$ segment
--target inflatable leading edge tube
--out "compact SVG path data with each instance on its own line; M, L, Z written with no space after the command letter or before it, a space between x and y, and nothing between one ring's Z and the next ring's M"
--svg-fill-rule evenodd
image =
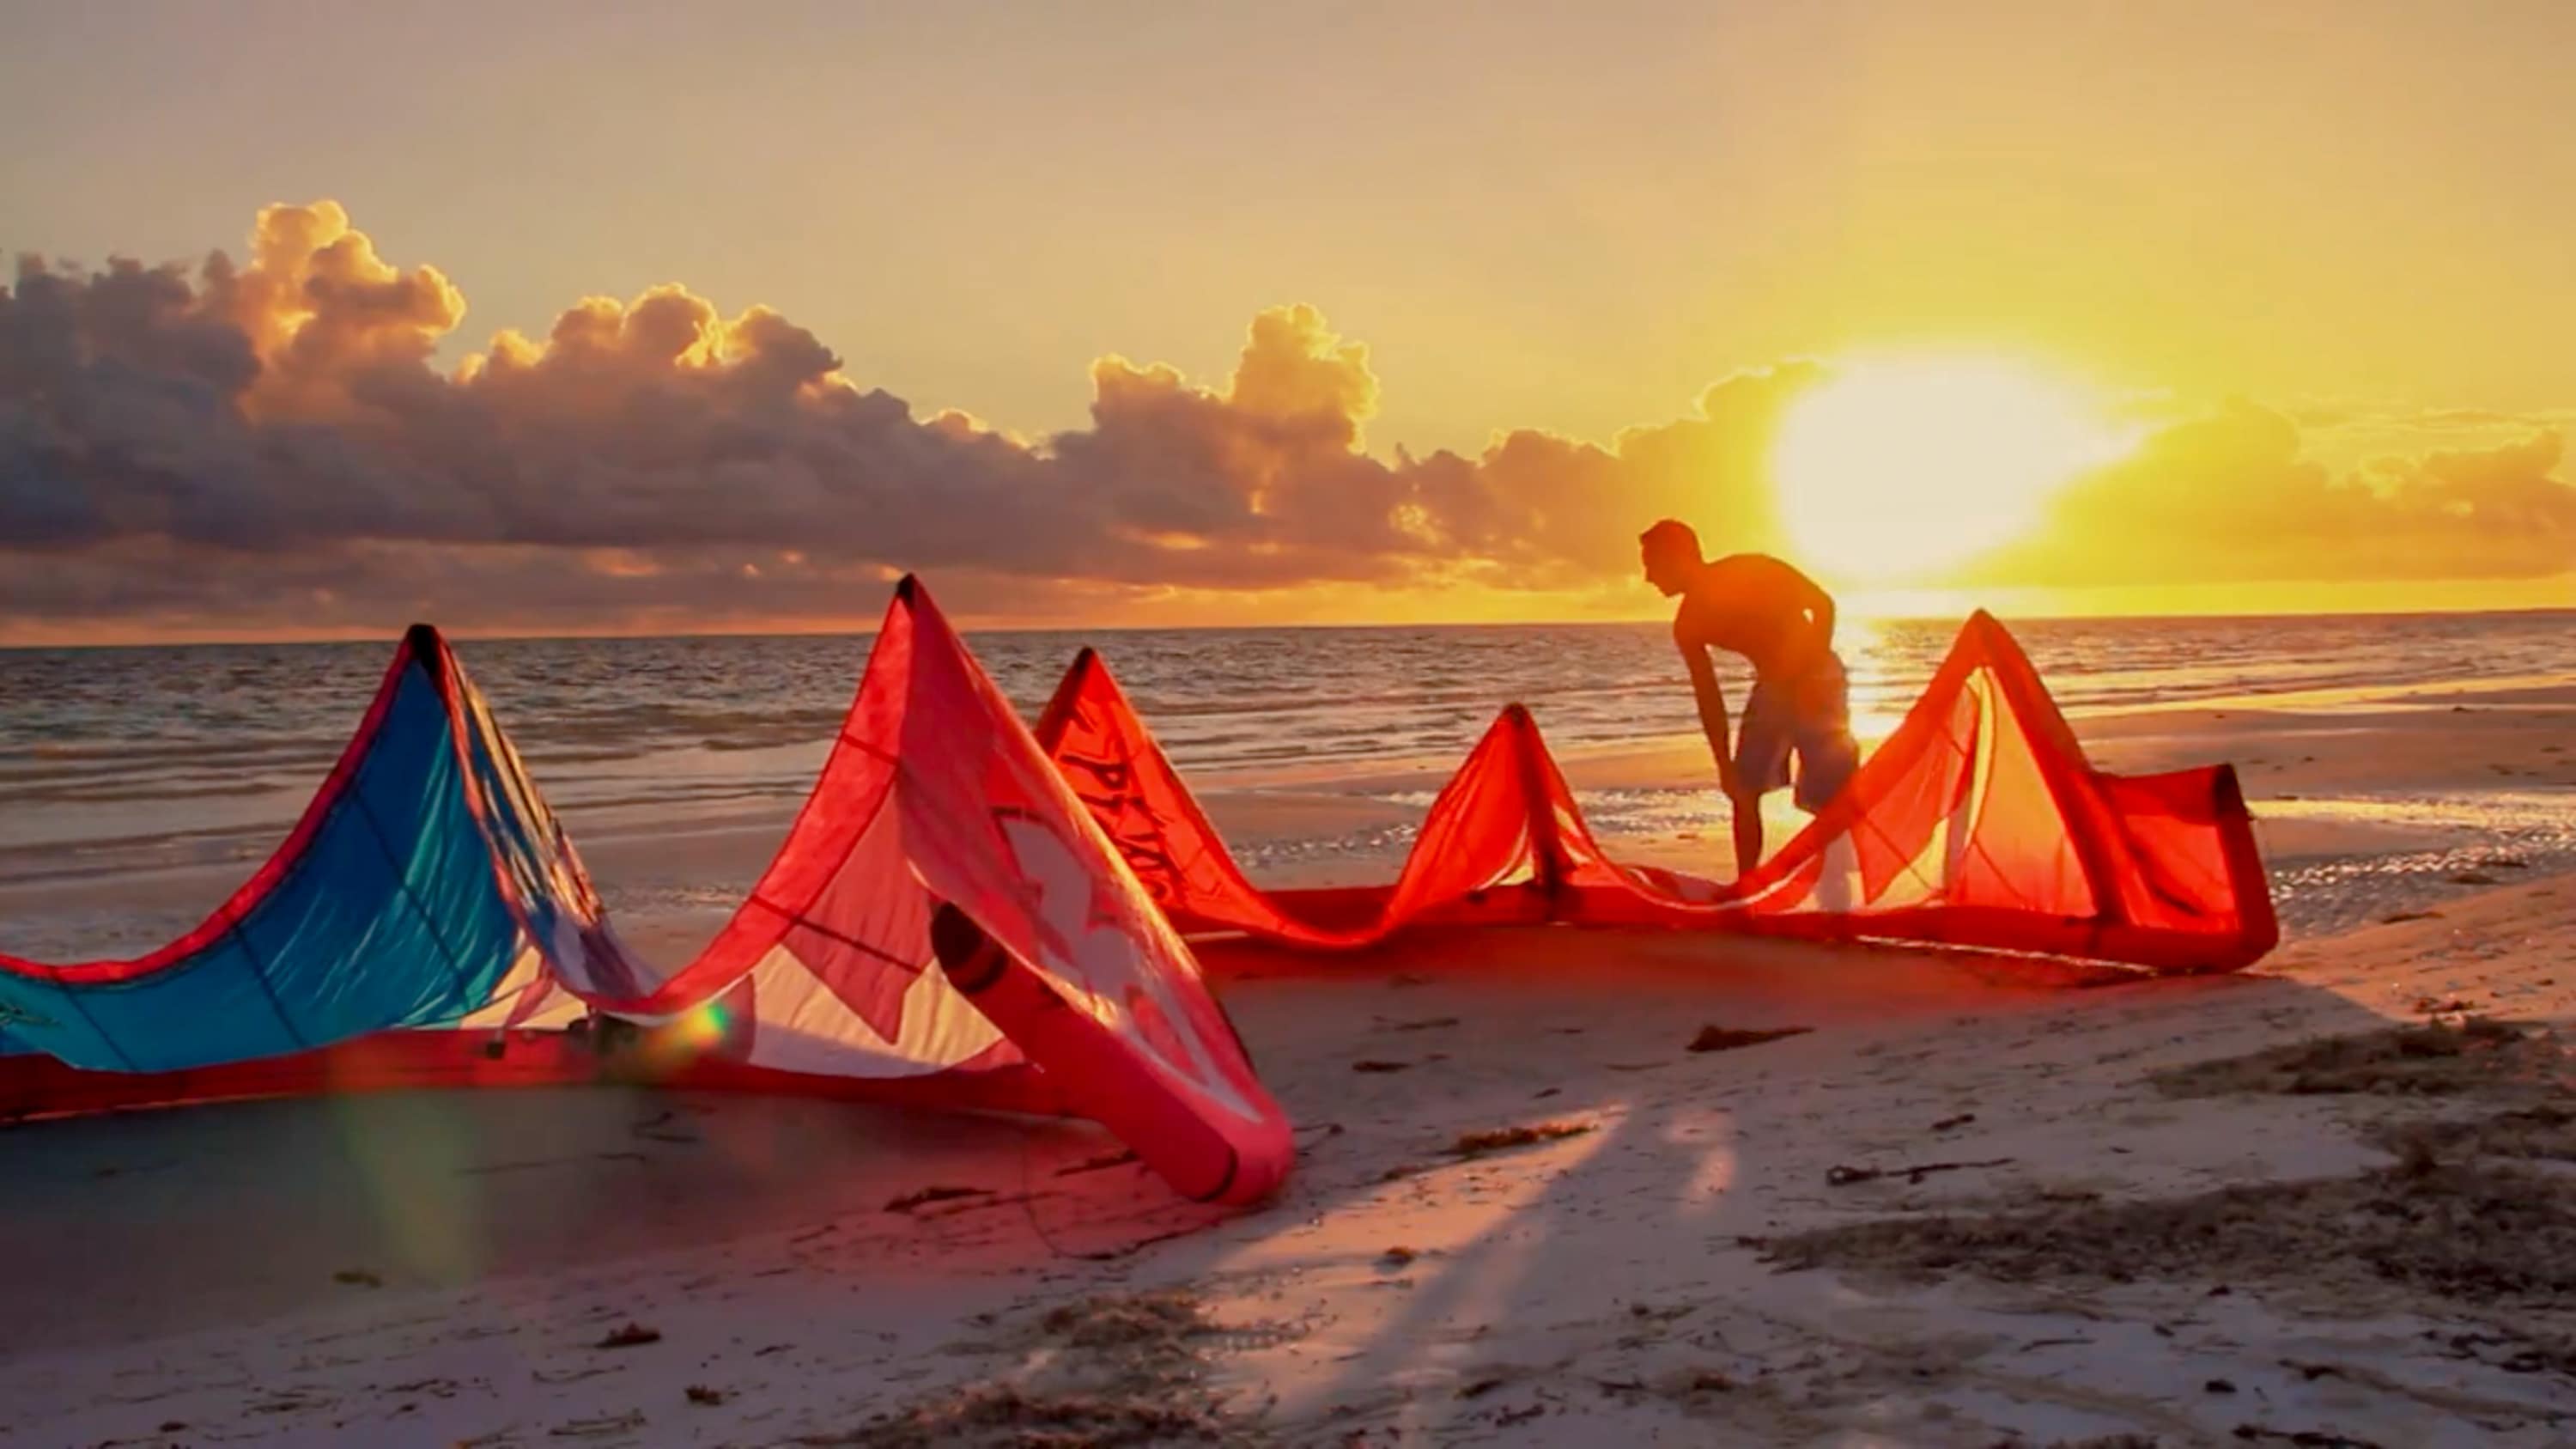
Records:
M1104 1125L1180 1194L1197 1201L1244 1206L1266 1200L1283 1184L1292 1154L1247 1154L1231 1134L1175 1088L1153 1062L1085 1011L1077 1009L957 907L942 902L930 923L933 951L950 982L1026 1053L1076 1111Z

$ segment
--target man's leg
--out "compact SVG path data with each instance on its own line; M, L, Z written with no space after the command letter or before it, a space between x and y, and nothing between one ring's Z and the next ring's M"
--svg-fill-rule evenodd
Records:
M1797 762L1795 800L1810 815L1821 812L1846 786L1859 765L1859 752L1849 721L1847 678L1838 658L1831 656L1801 686L1795 721L1788 730Z
M1848 784L1860 756L1849 725L1847 680L1838 658L1833 658L1807 683L1813 692L1803 698L1796 750L1797 762L1796 803L1810 815L1820 813ZM1825 840L1814 896L1817 906L1828 911L1849 911L1857 902L1857 854L1847 829Z

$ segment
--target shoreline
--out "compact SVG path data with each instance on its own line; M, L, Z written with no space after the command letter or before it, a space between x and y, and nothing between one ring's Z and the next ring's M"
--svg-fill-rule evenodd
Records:
M2438 901L2490 856L2521 861L2505 870L2575 867L2576 684L2514 680L2496 688L2337 692L2326 707L2284 709L2264 698L2095 714L2070 721L2097 767L2133 774L2227 760L2237 765L2290 937L2349 926ZM1337 885L1392 879L1423 810L1463 757L1190 773L1204 806L1255 881L1276 885ZM0 856L0 947L39 959L88 959L146 951L193 925L247 877L285 832L203 836L208 858L182 862L155 859L156 839L68 865L54 849ZM750 808L688 812L558 810L629 940L689 951L715 929L767 862L802 800L801 792ZM1596 830L1626 861L1723 876L1726 818L1703 740L1673 737L1566 748L1557 757ZM1769 801L1771 841L1785 840L1802 820L1783 794Z

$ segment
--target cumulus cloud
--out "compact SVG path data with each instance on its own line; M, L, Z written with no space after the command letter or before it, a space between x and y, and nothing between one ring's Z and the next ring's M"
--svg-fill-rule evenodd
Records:
M2576 488L2554 476L2563 456L2564 436L2552 427L2525 427L2518 438L2492 447L2439 449L2413 456L2382 456L2341 474L2309 453L2298 422L2286 413L2239 400L2211 414L2155 432L2127 459L2079 480L2058 496L2039 530L1984 562L1975 572L1982 581L2049 586L2547 577L2576 568Z
M123 619L383 627L412 617L549 628L872 615L892 574L916 568L1020 615L1171 589L1250 591L1311 585L1596 590L1631 578L1637 528L1659 515L1684 516L1720 548L1780 547L1766 460L1784 407L1826 373L1799 361L1726 378L1684 415L1597 443L1527 429L1501 435L1475 457L1370 446L1381 387L1366 351L1305 305L1261 312L1222 386L1113 356L1093 364L1088 426L1026 441L953 411L919 419L904 400L850 378L827 343L770 308L728 314L678 285L576 303L539 338L504 331L451 371L434 360L465 318L465 296L436 268L389 262L335 203L264 209L244 258L82 270L24 256L0 296L0 632ZM2566 565L2570 489L2555 481L2558 435L2388 462L2339 479L2302 457L2297 423L2249 407L2169 428L2132 460L2069 493L2047 538L1992 565L2011 582L2099 582L2101 562L2199 577L2525 572Z
M917 420L904 400L853 382L821 339L767 307L729 317L680 286L578 302L540 339L505 331L447 375L431 359L465 314L464 296L435 268L394 266L334 203L263 210L245 263L216 252L195 268L120 261L88 274L25 256L0 300L0 547L23 562L0 580L0 614L47 618L272 607L440 615L510 597L542 615L621 614L648 592L720 613L769 609L865 615L885 569L954 570L1039 585L1261 589L1325 582L1397 585L1461 578L1506 588L1598 581L1631 568L1637 509L1730 514L1746 542L1772 543L1760 458L1771 419L1811 369L1748 374L1711 390L1700 415L1625 435L1608 448L1530 431L1502 437L1481 457L1376 458L1363 445L1380 390L1366 353L1305 305L1262 312L1225 387L1198 387L1169 367L1106 358L1093 365L1090 426L1026 443L952 412Z

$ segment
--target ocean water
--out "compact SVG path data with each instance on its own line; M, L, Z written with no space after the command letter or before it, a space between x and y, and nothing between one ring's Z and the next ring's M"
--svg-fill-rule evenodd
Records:
M986 634L968 642L1008 694L1032 718L1081 644L1097 645L1178 763L1197 774L1241 774L1292 765L1456 759L1507 702L1525 702L1558 748L1675 736L1695 730L1694 708L1665 628L1644 624ZM294 817L358 721L394 643L0 650L0 879L263 856ZM788 809L808 788L867 657L868 636L468 640L455 647L574 831L647 827L655 820ZM2576 612L2539 614L2027 622L2012 626L2063 704L2076 714L2158 703L2576 673ZM1955 621L1848 622L1841 632L1861 733L1882 733L1917 695L1957 630Z

